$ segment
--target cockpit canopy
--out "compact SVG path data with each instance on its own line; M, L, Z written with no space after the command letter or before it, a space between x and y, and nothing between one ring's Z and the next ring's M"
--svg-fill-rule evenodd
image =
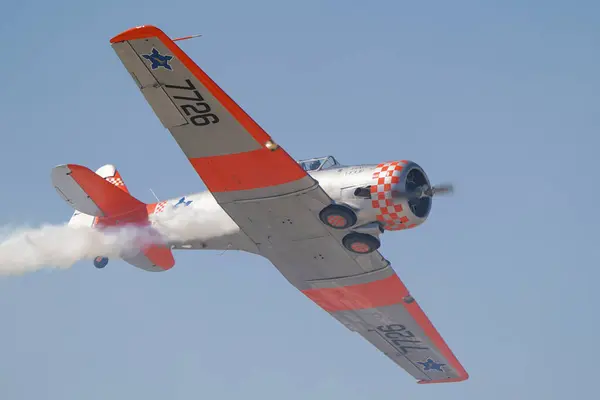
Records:
M310 172L318 171L332 168L341 166L333 156L327 156L325 157L315 158L297 161L305 171Z

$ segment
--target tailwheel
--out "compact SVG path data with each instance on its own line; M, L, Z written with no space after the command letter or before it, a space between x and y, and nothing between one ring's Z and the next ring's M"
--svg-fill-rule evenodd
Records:
M108 263L109 259L106 257L99 256L94 259L94 265L95 267L100 269L105 267Z
M357 219L356 215L353 211L346 207L339 205L329 205L320 212L319 217L324 224L332 228L337 229L346 229L352 226L356 223Z
M362 233L352 232L345 236L342 241L343 245L350 251L359 254L368 254L372 252L377 250L380 246L380 241L375 237L371 235Z

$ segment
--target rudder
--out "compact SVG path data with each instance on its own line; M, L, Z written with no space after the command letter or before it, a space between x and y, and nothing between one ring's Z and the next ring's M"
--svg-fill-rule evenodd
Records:
M129 194L129 191L120 174L114 165L110 164L107 164L97 169L95 173L110 183ZM75 210L68 223L69 226L83 226L92 227L96 224L98 217Z
M67 164L54 167L51 175L53 185L62 198L76 210L69 221L69 226L96 226L100 228L119 225L132 224L142 226L149 226L148 213L148 206L131 195L120 174L114 165L106 164L94 172L83 166L72 164ZM162 244L153 244L143 248L134 256L124 256L123 260L139 268L151 271L163 271L174 267L175 261L170 247Z
M126 193L130 193L119 172L113 164L107 164L96 170L96 174L100 176L110 183L122 190Z

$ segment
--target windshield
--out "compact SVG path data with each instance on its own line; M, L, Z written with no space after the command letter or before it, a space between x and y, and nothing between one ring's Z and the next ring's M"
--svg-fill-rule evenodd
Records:
M309 172L313 171L317 171L334 167L340 165L333 156L326 156L328 157L323 157L304 160L299 161L299 163L305 171Z

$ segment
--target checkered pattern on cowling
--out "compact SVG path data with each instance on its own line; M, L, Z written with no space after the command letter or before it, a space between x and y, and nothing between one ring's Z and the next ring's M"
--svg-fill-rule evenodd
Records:
M162 201L158 203L157 203L155 208L154 211L155 214L164 211L166 206L168 202L166 201Z
M371 193L372 207L377 210L376 219L382 223L385 230L400 230L410 228L406 224L409 220L402 205L394 203L392 199L392 191L396 185L400 183L400 176L404 167L407 163L407 160L400 161L388 162L377 165L373 173L373 177L374 183L371 187Z

